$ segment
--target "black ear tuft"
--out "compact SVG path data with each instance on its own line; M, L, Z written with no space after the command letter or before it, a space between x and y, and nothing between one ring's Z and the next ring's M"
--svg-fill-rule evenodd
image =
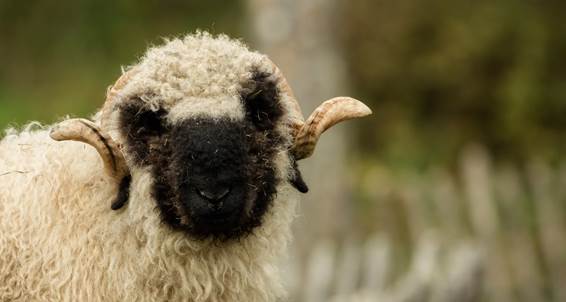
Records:
M293 170L291 176L289 177L289 181L299 192L304 193L308 193L309 189L307 185L303 179L300 171L298 168L296 161L293 160L292 166Z
M112 202L111 207L112 210L117 210L122 208L127 202L129 198L130 187L131 181L131 175L126 175L128 176L123 177L119 185L119 189L118 194L115 200Z
M128 151L133 157L136 163L142 165L147 163L150 150L149 146L151 141L167 132L167 126L164 120L168 111L161 109L154 111L145 107L142 101L138 98L134 98L124 103L120 108L121 112L120 120L121 128L126 139Z
M277 81L271 74L255 71L250 81L245 84L241 92L241 97L244 103L248 119L260 130L268 130L273 129L276 123L283 114L283 110L279 100L279 92L277 88Z

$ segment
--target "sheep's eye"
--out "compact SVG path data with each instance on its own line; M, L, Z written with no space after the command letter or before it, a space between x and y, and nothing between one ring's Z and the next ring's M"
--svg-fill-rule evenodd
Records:
M164 118L167 113L165 109L159 109L156 111L141 106L141 101L137 99L133 99L122 106L121 110L122 114L121 118L123 127L127 129L128 136L132 136L142 140L147 137L152 136L159 136L167 130L164 122Z
M268 130L273 128L283 112L279 99L279 95L275 80L271 75L266 73L256 72L250 81L243 90L242 97L245 107L248 119L260 130Z
M150 153L150 145L154 144L159 138L167 132L167 125L165 121L165 117L168 111L161 109L155 111L143 106L143 102L138 99L132 99L121 106L120 124L130 152L139 163L144 164L148 163L148 157Z
M133 121L134 123L133 127L135 130L137 136L156 136L160 135L165 131L165 127L163 121L166 111L162 109L157 110L159 111L144 110L140 111L135 117Z

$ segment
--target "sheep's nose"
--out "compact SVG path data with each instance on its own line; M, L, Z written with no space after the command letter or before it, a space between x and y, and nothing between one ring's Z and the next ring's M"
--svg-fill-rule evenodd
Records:
M230 192L230 188L228 187L219 187L217 188L197 188L197 191L200 196L204 199L211 203L215 204L219 202Z

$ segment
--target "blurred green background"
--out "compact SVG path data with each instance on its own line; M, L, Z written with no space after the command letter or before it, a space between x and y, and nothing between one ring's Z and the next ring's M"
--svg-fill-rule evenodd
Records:
M462 275L472 279L465 282L471 292L483 288L482 299L457 297L451 300L432 295L429 301L563 301L566 297L566 224L566 67L566 1L503 0L499 1L431 0L337 0L332 2L333 27L340 57L347 69L349 94L366 102L374 111L374 116L350 123L354 145L349 146L347 181L352 201L348 201L351 228L346 235L345 252L338 247L337 262L349 268L348 251L357 245L350 242L378 235L376 248L366 246L369 252L379 254L391 247L391 275L380 282L386 290L412 293L409 280L398 287L392 285L406 274L411 277L411 259L425 259L431 231L436 234L433 241L446 250L443 255L460 255L458 242L474 242L464 252L478 256L483 261L468 261ZM107 87L121 74L121 66L135 63L149 45L161 44L162 38L185 34L200 29L241 38L253 48L257 48L249 6L279 1L288 7L299 2L266 0L233 1L131 0L103 1L90 0L30 1L0 0L0 129L22 126L31 121L51 123L66 115L88 116L102 105ZM309 293L309 275L303 272L291 282L294 301L317 301ZM444 292L452 277L419 277L434 292ZM371 264L377 257L360 260L357 266L378 271L382 266ZM451 269L450 257L438 257L439 261L421 260ZM347 279L352 270L338 271L337 277L329 276L333 281ZM485 284L473 281L476 272L486 270ZM318 249L310 245L305 248L316 261ZM298 265L297 271L308 270L308 258ZM338 294L334 287L320 298ZM323 6L324 1L305 1L315 6ZM274 28L278 27L276 14L271 13ZM414 301L390 298L382 301Z
M239 38L242 34L243 6L237 1L137 1L129 0L107 1L86 0L74 1L54 1L42 0L22 1L0 0L0 129L10 125L21 125L28 121L52 122L57 118L68 114L82 116L92 113L103 103L107 86L111 85L121 73L121 66L135 63L136 59L144 53L148 46L162 43L162 38L191 32L198 28L205 29L213 33L226 33Z
M410 1L359 0L344 2L347 29L344 34L343 44L347 52L353 83L370 100L374 100L379 127L365 127L363 132L364 142L371 142L367 150L381 149L386 154L404 154L410 158L449 159L468 141L484 142L498 158L521 159L536 153L551 157L559 157L565 152L566 108L566 28L563 23L566 17L566 2L513 0L493 1L456 1L444 0Z
M366 153L384 158L391 163L418 165L441 161L453 161L461 147L471 141L483 142L498 157L520 159L536 153L552 158L558 158L566 150L566 55L566 27L562 25L566 15L566 3L562 1L457 1L445 0L411 1L357 0L341 2L339 40L349 71L352 90L375 109L375 118L364 120L359 128L360 145ZM160 43L161 38L191 32L198 28L242 38L251 43L244 3L240 1L139 1L123 0L108 2L90 0L72 1L19 1L1 0L0 8L0 128L33 120L49 122L65 114L86 115L102 104L106 87L120 74L120 66L133 63L149 45Z

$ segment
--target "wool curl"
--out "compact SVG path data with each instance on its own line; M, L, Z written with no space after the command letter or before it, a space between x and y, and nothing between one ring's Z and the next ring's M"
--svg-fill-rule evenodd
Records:
M55 142L49 136L50 127L33 126L20 131L9 130L0 142L0 300L6 301L276 301L284 298L285 294L278 268L291 236L290 226L296 210L298 194L286 181L280 182L273 204L263 218L263 223L247 236L234 241L222 242L192 239L182 232L176 232L162 222L151 193L152 176L148 167L133 168L130 201L121 211L111 211L108 206L116 194L116 183L104 174L101 160L93 147L77 142ZM204 32L171 41L164 46L151 49L139 63L143 71L123 92L123 97L139 94L139 89L150 89L173 100L178 93L194 104L198 100L237 100L237 83L250 76L242 65L250 67L263 60L263 56L249 51L243 45L224 36L212 37ZM291 165L287 150L279 150L274 161L279 177L285 180ZM159 64L177 56L184 56L182 63ZM186 79L175 83L174 76ZM99 123L100 112L93 119ZM120 142L120 137L116 133L112 136ZM288 136L283 127L278 130ZM165 81L171 85L157 85Z
M293 188L286 184L280 186L272 207L263 219L263 224L246 237L232 242L217 243L212 240L192 240L181 232L174 232L161 221L150 192L151 174L146 170L134 170L131 200L127 208L117 212L110 210L108 206L115 194L112 180L104 176L103 168L97 153L91 147L75 142L54 143L48 136L48 129L7 135L0 143L0 277L0 300L5 301L274 301L285 296L277 266L290 239L290 227L298 197Z

